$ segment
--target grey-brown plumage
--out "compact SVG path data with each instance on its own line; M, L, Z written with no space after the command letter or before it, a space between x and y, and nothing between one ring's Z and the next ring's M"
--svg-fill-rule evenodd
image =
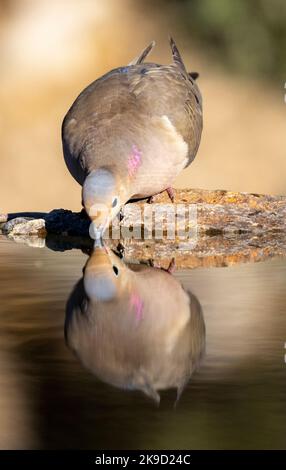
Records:
M188 74L174 41L170 38L173 60L171 65L161 65L154 63L142 63L154 45L154 41L135 59L128 65L111 71L88 86L78 97L68 112L63 122L62 133L64 155L66 163L73 177L83 186L82 199L87 212L95 222L99 229L104 229L108 223L118 212L123 204L129 199L152 196L170 187L181 170L190 164L196 155L200 141L202 129L202 101L200 92L194 78L196 74ZM98 203L105 205L107 209L104 214L93 211L93 206Z
M159 403L159 390L176 388L178 399L190 378L199 365L205 349L205 327L200 303L193 294L184 290L176 278L164 270L143 265L126 265L114 253L103 247L96 247L85 266L83 279L78 282L67 303L65 333L68 345L76 354L84 366L103 381L123 389L140 390Z

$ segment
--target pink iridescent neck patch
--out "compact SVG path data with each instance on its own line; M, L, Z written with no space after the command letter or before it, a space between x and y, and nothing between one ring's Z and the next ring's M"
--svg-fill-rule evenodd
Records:
M132 293L130 301L130 306L135 309L136 320L136 324L138 324L143 318L143 310L144 304L142 300L137 293Z
M142 152L138 149L136 145L133 145L132 147L132 151L128 159L128 172L130 177L134 176L140 165L142 161Z

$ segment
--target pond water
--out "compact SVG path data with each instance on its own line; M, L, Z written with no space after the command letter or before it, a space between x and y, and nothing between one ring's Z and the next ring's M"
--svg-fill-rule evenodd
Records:
M204 268L177 271L172 275L156 268L124 265L116 256L103 252L89 258L79 250L58 252L43 248L34 248L12 242L2 237L0 241L0 410L0 448L41 449L45 448L132 449L286 449L286 402L285 393L286 377L285 350L286 336L286 259L279 259L224 268Z

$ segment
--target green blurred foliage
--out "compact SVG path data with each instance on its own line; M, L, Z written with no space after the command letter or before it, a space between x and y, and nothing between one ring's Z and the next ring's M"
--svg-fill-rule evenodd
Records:
M202 48L206 49L227 67L246 74L259 75L264 78L286 79L286 59L285 55L286 45L286 0L166 0L160 3L170 7L173 18L175 17L178 25L183 27L192 39L197 41Z

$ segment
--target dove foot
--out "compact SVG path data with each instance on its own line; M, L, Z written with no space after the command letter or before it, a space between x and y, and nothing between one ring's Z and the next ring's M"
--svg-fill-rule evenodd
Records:
M147 203L150 204L151 204L155 203L157 195L152 195L154 196L150 196L147 200Z
M153 260L155 259L149 259L147 263L150 267L154 268L161 269L164 271L169 273L172 274L174 273L176 269L175 258L172 258L169 264L168 268L163 268L158 264Z
M175 272L176 268L175 258L172 258L172 259L169 264L168 268L166 270L168 273L173 274Z
M174 202L175 196L174 189L172 187L168 187L166 190L167 193L169 197L172 202L173 204Z

